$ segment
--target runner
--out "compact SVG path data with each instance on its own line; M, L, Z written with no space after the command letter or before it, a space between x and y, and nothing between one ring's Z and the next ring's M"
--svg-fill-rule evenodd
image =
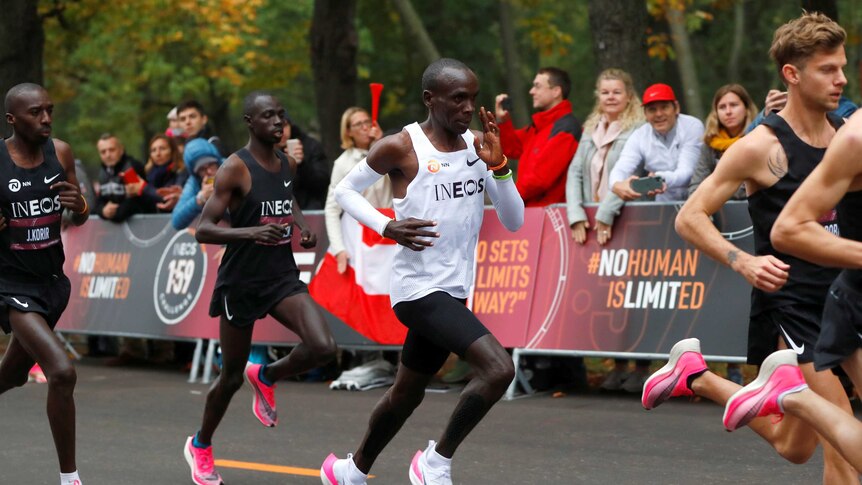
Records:
M776 248L789 254L826 266L846 268L832 284L825 305L821 330L814 354L814 366L819 372L842 366L858 390L862 388L862 270L862 163L858 155L862 149L862 114L856 114L848 121L847 126L836 135L820 164L796 192L778 218L772 230L772 241ZM725 414L725 426L731 430L747 424L745 416L762 416L785 413L800 418L813 427L843 454L842 455L862 474L862 423L811 391L794 378L795 355L777 356L773 360L780 363L762 371L756 382L737 392L728 402ZM817 221L819 216L837 205L841 236L824 229Z
M325 364L335 357L336 346L321 311L308 294L305 283L301 282L291 247L293 225L301 231L300 245L308 249L316 245L316 235L310 232L293 194L295 164L273 148L280 140L286 122L284 108L273 95L263 92L251 92L244 100L244 117L250 136L248 144L228 158L216 175L214 193L204 207L196 237L199 242L207 244L226 244L227 248L219 269L209 315L220 318L219 325L223 364L222 372L208 394L201 429L186 441L184 453L191 470L192 481L197 484L219 484L223 481L214 467L211 444L213 434L225 413L232 397L246 379L254 390L253 413L264 426L273 427L278 423L274 394L275 382ZM268 314L300 337L301 343L287 356L269 365L247 363L250 349L254 322ZM230 228L218 225L227 210L231 215Z
M337 187L335 196L346 212L370 228L401 245L392 270L391 298L395 314L408 330L395 383L374 408L366 434L355 454L339 460L331 453L320 468L323 484L338 485L364 484L374 461L423 399L426 387L452 351L468 362L476 375L466 386L439 442L430 441L425 451L417 451L408 470L413 485L451 484L451 460L458 446L503 394L514 376L513 359L465 305L473 279L474 255L484 211L484 196L486 190L503 224L513 232L523 224L524 205L516 189L499 141L499 129L492 113L479 109L483 132L469 131L478 92L478 79L466 65L454 59L441 59L428 66L422 77L423 101L430 113L426 121L409 125L401 132L383 139L374 146L366 159L358 164ZM374 209L360 193L388 173L393 187L396 220L391 220Z
M73 395L76 382L76 371L64 348L53 331L69 300L71 285L63 270L65 256L60 231L62 211L68 210L72 213L71 222L79 226L87 220L89 212L77 180L71 147L63 141L51 138L53 103L47 91L39 85L27 83L13 86L5 95L6 120L12 127L12 137L0 141L0 229L0 328L13 336L0 365L0 394L27 383L29 370L38 362L48 380L47 413L59 461L61 485L81 485L76 463L75 403Z
M826 114L837 107L846 79L842 70L846 63L844 48L846 34L838 24L820 13L811 13L787 23L776 31L770 52L788 89L788 102L783 110L768 117L762 125L728 149L714 173L706 179L681 210L676 221L677 230L682 237L716 260L726 264L739 273L753 286L748 342L748 363L760 365L768 355L780 348L789 347L797 353L804 379L813 390L845 411L851 413L848 399L837 377L831 373L816 373L812 362L827 291L837 272L779 252L770 244L769 235L775 219L792 194L818 164L842 120ZM652 409L672 396L697 394L723 405L740 386L707 371L697 339L686 339L673 346L668 364L650 377L644 387L642 402L645 409ZM813 455L818 442L816 431L791 416L775 425L768 419L753 420L749 426L773 446L782 457L794 463L804 463ZM743 181L746 187L754 232L755 256L746 253L724 239L709 219L732 195ZM859 483L857 473L834 448L824 443L824 484ZM832 210L819 223L834 230L838 224Z

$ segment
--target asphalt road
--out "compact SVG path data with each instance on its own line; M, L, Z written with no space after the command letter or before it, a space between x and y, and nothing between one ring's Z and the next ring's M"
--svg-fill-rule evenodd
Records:
M572 394L555 398L547 394L498 404L463 445L454 459L453 479L458 484L820 484L821 456L804 465L789 465L748 429L728 434L721 426L721 408L705 402L674 401L648 413L642 409L637 397L599 394ZM111 368L92 360L79 363L76 399L78 414L78 466L85 484L190 484L182 453L183 441L199 427L207 386L187 383L183 373L159 368ZM317 470L325 456L332 451L342 456L353 450L364 432L370 410L383 393L381 389L358 393L329 390L325 384L282 383L277 391L280 425L272 430L261 427L251 413L251 394L246 387L237 394L215 438L215 457L226 484L318 484ZM0 396L0 484L57 484L58 468L45 412L46 386L30 384ZM376 463L370 484L408 484L407 471L412 454L442 432L446 419L456 403L457 393L431 393Z

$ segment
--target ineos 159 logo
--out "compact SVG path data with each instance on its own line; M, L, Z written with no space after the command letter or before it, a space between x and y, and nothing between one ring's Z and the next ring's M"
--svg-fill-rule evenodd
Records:
M19 180L15 179L11 179L8 184L8 187L10 191L14 192L18 192L21 188L21 184Z
M188 231L181 231L175 235L167 245L160 259L155 278L154 289L154 302L156 311L162 322L168 325L173 325L178 323L190 313L201 294L206 273L207 261L206 254L202 247Z

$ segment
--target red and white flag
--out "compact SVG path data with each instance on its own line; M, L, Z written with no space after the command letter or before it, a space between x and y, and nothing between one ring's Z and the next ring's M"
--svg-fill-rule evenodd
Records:
M343 241L349 257L347 269L343 275L338 273L335 255L329 250L309 286L310 295L322 306L362 335L380 344L395 345L403 344L407 329L397 319L391 307L389 294L390 274L397 248L395 241L383 237L361 224L345 212L341 221ZM385 216L394 217L393 209L379 209Z

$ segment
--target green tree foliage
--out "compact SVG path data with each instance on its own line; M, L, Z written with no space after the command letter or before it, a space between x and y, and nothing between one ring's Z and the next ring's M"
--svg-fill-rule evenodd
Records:
M253 89L289 90L294 82L309 78L306 34L310 17L310 2L267 2L263 0L117 0L113 2L79 0L66 2L62 18L46 22L47 38L45 56L47 85L61 108L57 126L58 135L72 141L77 153L90 164L98 162L94 147L99 134L108 131L118 134L134 156L142 155L147 138L166 129L165 114L183 99L196 98L204 104L220 135L234 146L242 130L240 118L229 111L230 104L237 105L244 92Z

